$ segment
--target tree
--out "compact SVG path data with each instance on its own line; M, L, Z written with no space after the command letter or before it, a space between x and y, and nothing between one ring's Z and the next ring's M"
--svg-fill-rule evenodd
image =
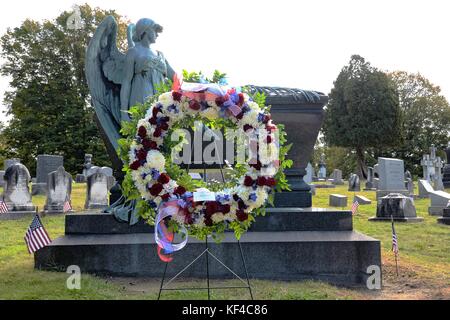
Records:
M323 129L324 138L327 145L348 148L355 152L357 160L357 173L361 178L366 178L366 169L365 158L368 149L378 147L382 148L396 145L399 139L400 117L398 94L394 82L384 73L373 67L360 56L353 55L348 65L343 68L334 83L334 87L329 95L329 99Z
M97 8L93 9L86 4L80 7L82 22L82 30L68 30L67 19L72 13L64 12L54 20L41 22L27 20L19 27L9 30L0 38L1 54L6 61L0 70L1 74L11 78L10 86L12 90L5 94L4 101L11 119L0 133L0 140L4 141L6 148L2 148L3 157L19 157L33 174L35 168L35 160L38 154L46 153L64 155L66 169L72 173L81 172L85 153L93 153L96 165L111 165L94 120L94 110L90 104L90 98L84 71L85 50L98 24L108 15L114 15L119 23L119 41L124 46L126 37L126 21L113 11L106 11Z
M441 157L450 137L450 106L448 102L441 93L441 89L433 84L427 79L420 74L411 74L401 71L397 71L389 74L389 75L396 85L399 94L399 98L401 114L401 142L399 146L390 150L378 151L378 153L387 152L392 155L405 161L406 168L416 175L420 175L422 171L420 163L423 154L429 153L429 148L433 144L442 152Z

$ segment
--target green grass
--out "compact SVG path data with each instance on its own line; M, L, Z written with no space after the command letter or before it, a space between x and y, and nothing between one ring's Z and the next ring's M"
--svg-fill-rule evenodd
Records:
M23 238L31 218L25 218L17 221L0 221L0 299L148 299L156 299L159 286L158 279L110 279L86 275L82 275L82 289L73 291L66 289L67 274L63 273L38 271L33 268L33 256L28 254ZM450 285L450 227L436 224L436 218L427 215L428 199L415 200L418 214L426 219L423 223L413 224L396 224L399 240L401 265L413 268L418 275L425 278L432 277L441 284ZM265 281L255 280L251 284L256 299L350 299L367 298L367 294L358 290L346 289L315 281L291 282ZM390 251L391 241L390 223L367 222L368 218L376 214L375 192L357 192L374 201L371 205L359 207L359 213L354 220L355 230L381 240L383 261L390 261L392 256ZM330 192L349 195L349 209L353 198L353 193L347 192L347 186L341 186L334 189L318 189L313 201L315 207L328 207L328 199ZM64 216L46 216L42 220L52 239L64 235ZM206 292L182 291L180 292L165 292L162 299L206 299ZM233 299L237 297L244 299L249 299L247 290L217 290L212 293L212 299ZM84 205L85 185L74 184L72 196L72 204L75 210L81 211ZM33 201L41 210L45 202L45 196L33 197ZM181 284L187 286L203 285L200 281L186 280ZM213 285L228 285L238 284L234 281L213 282Z

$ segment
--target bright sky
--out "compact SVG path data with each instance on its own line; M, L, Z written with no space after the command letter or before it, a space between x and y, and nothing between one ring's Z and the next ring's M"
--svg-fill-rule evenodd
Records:
M55 18L62 10L70 10L74 4L88 3L106 9L113 9L134 21L146 16L163 25L164 29L154 48L163 52L175 70L202 70L208 74L216 68L228 74L230 83L237 85L250 84L294 87L329 92L339 72L353 54L360 54L378 68L391 71L398 70L421 73L435 84L441 87L445 96L450 100L450 18L450 2L446 0L374 0L370 1L354 0L257 0L229 0L225 1L197 0L146 1L122 0L87 0L83 1L69 0L49 1L14 0L1 2L0 23L0 34L4 33L8 27L18 26L26 17L38 20ZM0 78L0 96L7 88L8 79Z

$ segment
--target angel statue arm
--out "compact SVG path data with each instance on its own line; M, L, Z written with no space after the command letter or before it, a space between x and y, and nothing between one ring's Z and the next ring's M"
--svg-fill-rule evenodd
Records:
M131 90L131 86L134 75L134 56L130 51L134 49L130 49L125 60L124 69L124 75L120 94L121 106L121 117L122 121L129 121L130 119L128 111L129 109L129 103Z

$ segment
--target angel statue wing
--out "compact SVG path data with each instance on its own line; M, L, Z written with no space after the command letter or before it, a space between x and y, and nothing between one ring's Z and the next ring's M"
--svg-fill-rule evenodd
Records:
M87 81L90 90L92 102L96 113L96 120L102 136L105 141L108 152L115 168L121 168L121 163L116 153L120 136L120 123L121 119L120 108L120 99L121 83L124 73L125 54L121 53L117 47L117 34L118 26L114 16L108 16L102 22L97 29L87 48L85 64L85 69Z

